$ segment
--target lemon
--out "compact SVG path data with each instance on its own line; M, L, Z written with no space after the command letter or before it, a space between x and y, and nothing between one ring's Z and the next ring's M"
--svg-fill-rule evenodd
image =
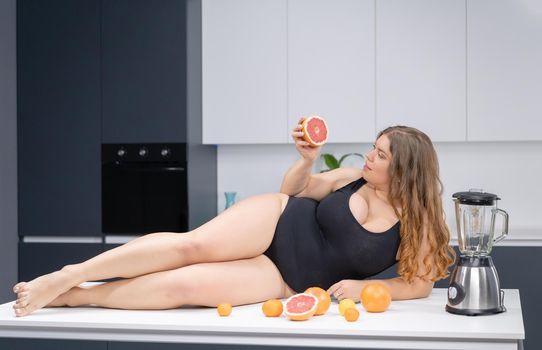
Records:
M339 302L339 311L341 315L344 315L345 311L349 308L356 308L355 303L352 299L347 299L344 299Z

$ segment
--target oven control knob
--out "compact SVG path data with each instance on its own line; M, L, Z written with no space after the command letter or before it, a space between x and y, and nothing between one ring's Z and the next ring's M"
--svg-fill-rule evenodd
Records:
M142 157L146 157L148 154L148 152L146 148L141 148L139 151L139 155Z
M165 148L161 150L161 153L162 157L166 158L170 156L171 154L171 152L169 148Z
M117 155L120 157L124 157L126 154L127 153L125 149L124 148L120 148L117 152Z

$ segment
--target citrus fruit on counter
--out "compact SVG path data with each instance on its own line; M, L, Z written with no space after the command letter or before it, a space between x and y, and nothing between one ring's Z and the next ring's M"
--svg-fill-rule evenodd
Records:
M266 302L262 304L262 310L265 316L270 317L278 317L282 314L283 310L283 305L281 301L277 299L271 299L266 301Z
M313 146L320 146L326 143L328 139L328 129L327 125L325 121L322 117L316 116L312 116L305 119L302 124L303 139Z
M362 290L360 296L361 303L365 309L369 312L382 312L386 311L389 306L391 302L391 295L389 290L387 286L382 283L373 282L366 285Z
M344 299L339 302L339 313L344 316L345 312L348 308L356 308L355 302L351 299L346 298L348 299Z
M285 315L291 320L298 321L307 320L312 317L315 313L317 308L318 303L318 299L314 295L306 293L300 293L292 296L286 300L285 305Z
M228 303L222 303L217 306L217 311L220 316L228 316L231 314L232 310L232 305Z
M360 315L358 310L356 309L358 308L349 308L345 310L344 317L348 322L354 322L358 320L359 316Z
M330 306L331 302L331 298L329 294L323 289L319 287L311 287L304 291L304 293L313 294L318 300L317 311L316 309L315 315L322 315L326 313Z

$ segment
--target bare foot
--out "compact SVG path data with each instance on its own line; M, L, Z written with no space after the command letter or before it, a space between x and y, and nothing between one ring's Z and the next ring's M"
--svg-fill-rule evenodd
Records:
M82 290L83 291L87 289L82 287L77 286L72 288L65 293L61 294L44 307L62 307L67 306L71 307L83 305L78 302L77 296L81 294Z
M13 307L15 311L16 316L25 316L36 310L45 306L72 287L74 283L73 278L67 271L61 270L37 278L29 282L22 282L15 285L13 289L16 294L17 292L17 300Z

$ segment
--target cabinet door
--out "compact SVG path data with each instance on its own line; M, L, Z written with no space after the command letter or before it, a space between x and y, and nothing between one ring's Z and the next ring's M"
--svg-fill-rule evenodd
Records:
M100 2L96 0L58 0L54 1L26 0L17 2L18 153L18 177L19 235L101 235L100 198L100 36Z
M542 87L542 2L535 0L478 0L467 2L468 84L468 140L477 141L489 141L542 140L541 122L542 106L541 102Z
M19 281L29 281L37 277L61 269L64 265L79 263L91 258L99 254L103 251L103 243L19 243L18 248L18 275Z
M430 0L381 0L376 2L376 73L377 129L381 130L387 126L399 124L416 127L427 133L435 141L464 141L466 137L466 101L465 2L453 0L434 1Z
M330 129L329 142L373 142L375 135L375 121L374 84L375 80L374 67L375 55L374 0L289 0L288 8L288 130L293 129L302 115L320 115L326 118Z
M108 342L104 341L95 341L73 340L51 339L34 339L12 338L0 338L0 349L19 350L56 350L60 349L65 350L108 350Z
M286 72L286 32L287 4L286 0L202 0L202 55L203 143L209 144L228 143L287 143L286 100L287 95Z
M103 143L186 142L186 93L185 2L176 0L103 0L102 44L103 74Z

